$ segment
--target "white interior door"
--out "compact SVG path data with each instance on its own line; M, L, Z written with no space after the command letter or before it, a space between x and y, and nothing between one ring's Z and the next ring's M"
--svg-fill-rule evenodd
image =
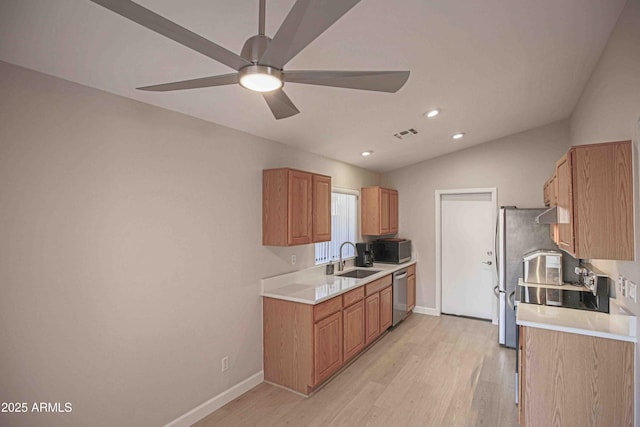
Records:
M487 319L493 319L495 300L493 292L494 272L494 238L496 203L493 199L495 193L487 192L472 193L441 194L441 281L442 309L443 313Z

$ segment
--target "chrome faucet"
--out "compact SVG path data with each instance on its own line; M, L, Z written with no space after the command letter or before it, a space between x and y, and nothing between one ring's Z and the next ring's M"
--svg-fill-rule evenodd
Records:
M355 254L357 257L357 249L354 243L353 243L349 241L344 241L346 242L342 243L339 249L339 259L338 270L342 272L344 268L344 264L347 262L342 259L342 250L344 246L344 245L349 244L354 248Z

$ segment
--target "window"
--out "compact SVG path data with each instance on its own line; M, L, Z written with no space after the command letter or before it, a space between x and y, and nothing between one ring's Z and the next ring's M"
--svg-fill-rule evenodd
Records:
M355 243L357 231L357 192L347 190L341 191L339 190L332 192L332 204L331 208L332 216L332 240L329 242L316 243L315 248L315 265L331 262L340 258L339 249L341 244L346 241L350 241ZM343 259L355 256L354 248L350 245L343 247Z

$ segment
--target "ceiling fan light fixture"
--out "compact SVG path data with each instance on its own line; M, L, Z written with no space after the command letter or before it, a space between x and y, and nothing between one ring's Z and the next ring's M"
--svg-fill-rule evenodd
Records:
M238 75L238 81L240 85L250 90L258 92L270 92L279 89L283 86L281 71L272 67L260 65L250 65L239 70Z

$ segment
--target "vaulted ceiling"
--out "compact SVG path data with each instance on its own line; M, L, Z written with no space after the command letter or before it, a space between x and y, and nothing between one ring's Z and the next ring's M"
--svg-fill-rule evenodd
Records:
M603 49L624 4L624 0L551 0L529 1L497 0L363 0L286 65L287 69L352 70L411 70L407 84L394 94L286 83L286 92L302 113L284 120L275 120L261 96L236 85L163 93L138 92L135 87L228 73L231 69L86 0L3 0L0 4L0 60L268 138L315 153L377 171L386 171L569 117ZM137 0L139 4L239 54L245 39L257 33L258 0ZM266 33L272 37L294 2L290 0L267 0ZM393 134L411 127L419 133L400 141ZM443 111L435 119L426 120L422 114L433 107ZM457 131L467 134L461 140L453 141L450 136ZM365 158L359 155L363 150L373 150L375 154Z

